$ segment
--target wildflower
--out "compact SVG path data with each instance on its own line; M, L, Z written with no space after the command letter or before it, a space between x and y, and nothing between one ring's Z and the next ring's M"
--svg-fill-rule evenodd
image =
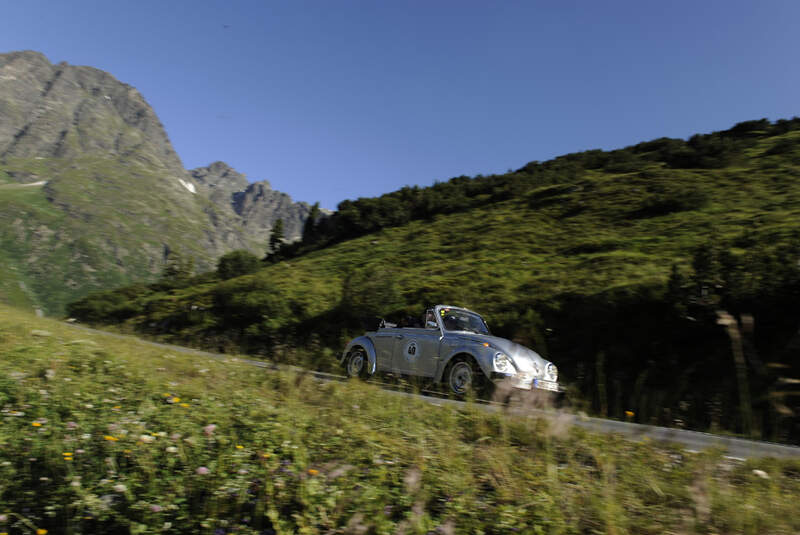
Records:
M166 448L166 452L171 453L176 453L178 450L178 448L174 446L170 446Z
M180 398L178 397L174 397L172 398L171 398L170 402L174 404L174 403L178 403L180 402Z
M40 528L36 530L36 535L46 535L48 532L48 530L41 528Z
M66 427L69 429L75 429L79 426L78 425L77 423L73 421L70 421L66 423Z
M196 468L196 473L199 475L207 475L210 471L207 467L203 466Z
M268 459L271 455L268 453L262 453L261 456L264 459Z
M627 410L625 412L625 416L630 419L631 418L633 418L635 414L633 411Z
M71 452L63 452L62 455L65 456L71 456L74 454Z
M41 427L42 425L42 423L37 421L35 421L30 424L34 427Z
M151 513L152 512L157 513L162 511L162 507L156 504L154 504L150 506Z
M315 476L319 474L319 471L315 469L308 469L308 471L307 471L310 476Z
M120 484L115 485L113 488L114 491L118 493L124 493L127 489L127 487L123 484L120 483Z
M0 517L0 522L6 522L8 520L8 516L5 514L1 514Z
M155 439L156 438L150 435L144 435L144 434L139 437L140 441L144 443L152 443Z
M189 406L189 404L187 403L181 403L180 406L184 408L188 408Z
M240 450L244 448L244 446L242 445L237 444L235 448Z
M76 449L75 453L77 454L81 454L85 453L85 450L81 449Z
M217 427L215 424L209 424L203 428L204 433L208 436L210 436L213 434Z
M118 441L119 439L113 436L109 435L105 435L104 438L107 441Z
M769 475L764 471L759 469L755 469L751 472L755 475L763 479L770 479Z

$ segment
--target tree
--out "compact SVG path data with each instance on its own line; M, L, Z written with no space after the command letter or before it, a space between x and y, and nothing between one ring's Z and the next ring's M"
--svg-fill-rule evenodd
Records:
M273 225L268 244L267 258L275 257L283 245L284 243L284 228L282 219L277 219Z
M194 274L194 258L190 257L185 257L176 251L172 251L168 255L164 269L159 282L164 286L177 288L182 287L187 285L189 280Z
M244 275L254 272L260 267L259 258L248 251L244 250L236 250L222 256L218 261L217 270L218 275L221 279L225 280Z
M304 224L302 239L303 244L309 244L317 240L317 221L320 216L319 204L317 201L311 208L311 210Z

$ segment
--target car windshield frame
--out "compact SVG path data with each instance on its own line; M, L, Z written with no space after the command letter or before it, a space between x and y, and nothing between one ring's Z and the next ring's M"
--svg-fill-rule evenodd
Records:
M440 306L436 308L438 320L444 332L466 332L483 335L492 335L488 325L480 315L472 311L456 307ZM448 313L451 313L454 318L458 328L448 328L447 326L450 321L446 321L448 317Z

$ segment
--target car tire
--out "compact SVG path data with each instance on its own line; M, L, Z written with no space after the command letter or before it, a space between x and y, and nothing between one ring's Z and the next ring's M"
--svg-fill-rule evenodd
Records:
M458 397L464 397L471 393L481 394L483 390L485 382L485 378L483 374L472 359L468 357L455 357L448 365L443 375L443 380L447 388L448 392Z
M363 348L357 347L352 350L348 355L345 361L345 372L348 377L355 377L364 379L369 376L368 367L369 367L369 363L367 355Z

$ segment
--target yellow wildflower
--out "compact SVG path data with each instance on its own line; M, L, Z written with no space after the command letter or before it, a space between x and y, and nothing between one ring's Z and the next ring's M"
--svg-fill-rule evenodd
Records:
M262 453L262 458L267 459L271 456L269 453Z
M633 411L627 410L625 412L625 416L628 418L633 418L635 414L634 413Z
M189 406L189 404L187 403L181 403L180 406L184 408L188 408Z
M116 405L112 408L115 409L119 409L122 407L118 405Z
M71 456L74 454L71 452L63 452L62 455L65 456Z
M115 437L110 435L105 435L104 438L107 441L118 441L118 438Z
M39 422L35 422L37 421L31 423L33 424L30 424L34 427L40 427L43 425Z
M308 469L308 474L312 476L315 476L319 474L319 471L315 469Z
M40 528L36 530L36 534L39 535L45 535L49 532L46 529Z
M172 403L176 403L180 402L180 398L178 397L173 397L171 400Z
M243 449L243 445L238 445L237 443L236 448L237 449Z

